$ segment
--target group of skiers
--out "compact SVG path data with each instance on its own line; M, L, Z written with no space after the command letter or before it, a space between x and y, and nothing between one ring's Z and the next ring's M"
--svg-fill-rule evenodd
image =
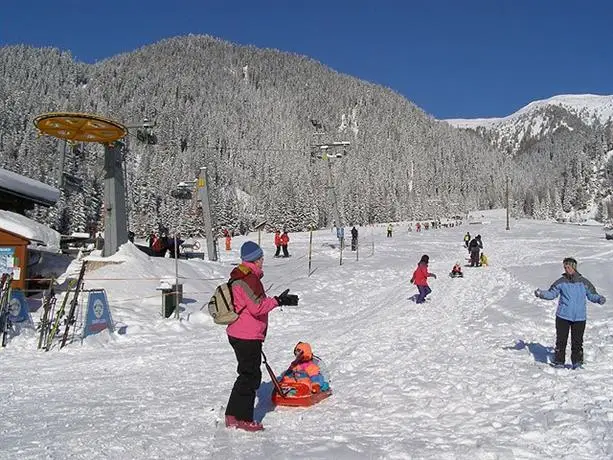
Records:
M264 429L261 422L254 420L254 405L257 391L261 382L262 347L268 328L268 314L278 306L298 306L298 295L290 294L288 288L276 297L268 297L262 283L264 254L262 248L254 242L246 241L240 249L241 264L233 269L230 275L234 306L238 319L227 327L226 332L238 362L237 375L225 412L225 427L257 432ZM597 293L593 285L577 271L577 260L568 257L563 260L564 274L546 290L536 289L535 297L551 300L560 297L556 314L556 340L555 355L552 365L563 366L565 361L565 352L569 334L571 335L571 359L573 367L580 367L583 363L583 338L586 320L586 299L599 304L605 304L605 297ZM299 342L294 349L295 358L286 371L275 379L281 382L300 382L308 385L314 392L325 391L330 385L321 368L321 362L313 353L309 343ZM428 283L429 278L437 278L436 274L429 271L429 255L423 254L411 279L411 283L415 284L418 290L415 302L421 305L432 291ZM470 254L471 267L484 265L479 253L483 247L480 234L472 239L467 232L464 242ZM275 234L275 245L279 254L279 248L287 247L289 239L285 231L282 236L278 230ZM461 267L457 262L450 273L461 274Z
M483 253L480 254L480 252L483 248L483 244L481 239L481 235L478 234L475 238L471 239L471 236L469 232L467 232L464 237L464 243L469 252L470 258L470 267L488 266L488 261L487 256Z
M583 339L586 323L586 300L603 305L607 299L598 293L592 283L577 271L577 260L571 257L566 257L563 261L564 272L560 278L554 282L548 290L536 289L534 293L537 298L552 300L559 297L558 306L556 312L556 338L555 353L550 364L555 367L565 367L566 350L569 334L571 338L571 365L573 369L583 366L584 359L583 348ZM428 278L432 277L436 279L436 275L428 270L429 255L422 255L417 267L410 281L417 286L418 290L415 302L419 304L424 302L426 298L432 291L428 284ZM470 266L482 266L487 265L487 257L483 254L479 257L479 252L483 247L481 236L477 235L473 240L468 232L463 238L471 256ZM463 277L460 264L456 262L449 276L454 277Z
M419 304L425 302L426 298L432 291L428 283L428 278L432 277L436 279L436 274L429 272L428 268L429 260L429 256L424 254L419 261L410 281L413 285L414 283L418 289L418 293L415 298L415 302ZM478 235L472 240L468 231L464 237L464 243L470 254L470 267L487 266L488 264L487 256L483 252L480 256L480 250L483 249L483 244L481 239L481 235ZM453 278L464 277L460 263L456 262L448 276Z
M289 237L288 233L284 229L283 233L278 229L276 229L274 237L274 243L276 250L274 257L281 257L281 249L283 252L283 257L291 257L288 251Z
M167 233L157 233L151 232L147 239L152 256L157 257L165 257L167 252L171 258L175 258L175 251L178 256L181 246L185 241L179 237L181 236L178 234L172 237L167 236Z

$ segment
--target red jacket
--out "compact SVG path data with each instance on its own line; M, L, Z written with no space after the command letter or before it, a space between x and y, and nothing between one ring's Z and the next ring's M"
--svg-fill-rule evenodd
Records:
M415 285L420 286L428 286L427 279L430 274L428 271L428 264L420 262L417 267L413 274L413 281Z
M274 238L274 242L275 246L280 246L282 244L281 241L281 236L280 232L276 232Z
M287 233L283 233L280 238L281 244L282 245L287 245L289 242L289 237Z

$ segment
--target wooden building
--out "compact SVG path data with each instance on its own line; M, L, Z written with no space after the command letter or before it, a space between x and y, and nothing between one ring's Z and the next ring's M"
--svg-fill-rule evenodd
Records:
M26 286L27 270L28 245L30 244L30 240L26 237L12 232L0 227L0 273L13 273L12 288L24 290Z

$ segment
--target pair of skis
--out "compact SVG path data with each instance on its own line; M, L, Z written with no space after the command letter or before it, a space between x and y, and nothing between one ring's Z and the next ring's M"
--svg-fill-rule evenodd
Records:
M57 311L47 337L45 349L46 351L50 350L54 339L58 333L62 318L65 316L65 328L60 345L60 349L66 345L69 334L70 327L74 325L76 309L78 302L78 298L82 289L83 279L85 273L87 261L83 261L77 280L69 280L68 285L68 289L59 309ZM72 289L74 289L74 293L71 300L68 312L66 315L65 314L66 308Z
M3 273L0 279L0 332L2 333L1 342L2 348L6 347L8 339L8 333L11 326L9 318L9 312L11 288L12 278L12 274Z
M54 290L54 280L52 280L49 290L44 294L42 309L43 307L43 315L40 320L39 326L40 330L38 349L42 348L43 344L46 344L52 323L56 302L56 298Z

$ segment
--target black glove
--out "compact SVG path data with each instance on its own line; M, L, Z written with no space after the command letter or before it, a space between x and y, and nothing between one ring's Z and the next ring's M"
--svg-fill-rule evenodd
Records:
M297 306L298 304L298 300L299 300L298 296L293 294L289 294L289 289L286 289L285 291L278 296L275 297L275 298L280 306Z

